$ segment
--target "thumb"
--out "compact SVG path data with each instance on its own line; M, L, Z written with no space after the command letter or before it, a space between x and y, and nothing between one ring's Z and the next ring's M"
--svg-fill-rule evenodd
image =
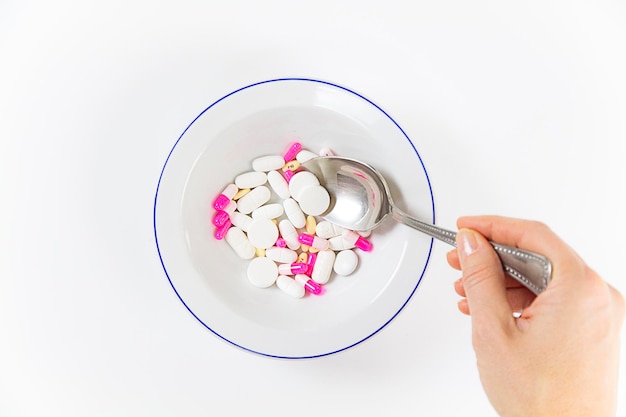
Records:
M456 240L460 263L463 275L463 284L474 328L477 323L489 326L498 321L503 324L511 320L512 316L506 293L505 274L499 258L492 246L481 234L469 229L461 229L457 234Z

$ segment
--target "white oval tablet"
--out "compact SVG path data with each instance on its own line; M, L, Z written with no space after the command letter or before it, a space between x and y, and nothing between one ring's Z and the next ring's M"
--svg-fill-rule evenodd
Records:
M235 184L239 189L252 188L257 187L266 183L267 181L267 177L266 173L262 172L253 171L238 175L235 179Z
M298 256L295 251L287 248L283 248L272 246L274 247L267 248L266 253L266 257L276 262L283 264L290 264L296 261Z
M351 274L356 268L358 264L358 257L356 253L352 250L342 250L336 254L333 269L338 275L346 276Z
M296 159L298 162L303 163L312 159L318 157L318 155L310 151L306 150L302 150L296 155Z
M271 197L271 192L269 188L265 186L258 186L237 201L237 210L244 214L248 214L252 212L252 211L266 203Z
M327 190L322 185L313 185L306 187L300 192L300 196L298 202L302 211L309 215L315 216L320 215L328 209L330 202L330 196Z
M345 229L342 227L328 221L320 221L316 226L316 233L320 238L328 239L333 237L340 236Z
M289 198L291 195L289 189L288 184L284 176L277 171L271 171L267 173L267 179L269 184L274 192L283 200Z
M264 156L254 159L252 163L252 167L254 171L265 172L280 169L284 164L284 158L280 155L271 155L269 156Z
M276 203L271 203L273 204L268 204L260 207L256 209L252 212L252 218L255 219L263 218L268 219L274 219L280 217L284 212L283 205Z
M266 249L272 247L275 243L278 237L278 229L275 223L268 219L253 219L253 220L248 227L248 241L256 248Z
M283 275L279 275L276 281L276 285L284 292L289 295L295 298L302 298L305 294L305 290L303 286L292 278L288 276Z
M335 259L335 253L331 250L324 250L319 252L318 252L311 276L312 279L319 284L325 284L330 278L334 263Z
M233 225L238 227L240 228L245 232L247 232L249 225L252 221L253 219L249 216L238 211L234 211L230 216L230 219Z
M289 220L295 228L305 228L306 220L305 216L297 202L292 198L287 198L283 203L284 210Z
M330 249L337 251L345 250L354 248L356 246L347 241L342 235L328 239Z
M292 223L288 219L284 219L279 222L278 228L279 227L280 234L285 241L288 248L292 250L296 250L300 248L300 243L298 239L298 233Z
M292 197L299 202L300 194L306 187L313 185L320 185L318 178L312 173L307 171L302 171L296 173L289 182L289 190Z
M255 286L261 288L266 288L274 284L278 276L278 267L271 259L264 257L257 257L252 260L248 266L247 271L247 275L250 282Z
M249 241L244 232L238 227L231 227L227 232L225 238L226 242L232 247L235 252L239 256L243 259L250 259L254 257L255 253L255 249Z

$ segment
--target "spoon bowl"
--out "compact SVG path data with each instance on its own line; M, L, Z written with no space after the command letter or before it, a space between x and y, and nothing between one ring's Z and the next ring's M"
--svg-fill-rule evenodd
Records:
M369 164L349 158L330 156L314 158L304 163L303 167L315 174L330 194L330 207L321 215L324 219L343 227L357 231L367 231L378 227L388 216L428 235L456 247L456 233L416 219L398 208L393 201L389 187L383 176ZM552 267L551 262L542 255L532 252L491 242L499 256L505 271L535 294L541 293L550 282Z

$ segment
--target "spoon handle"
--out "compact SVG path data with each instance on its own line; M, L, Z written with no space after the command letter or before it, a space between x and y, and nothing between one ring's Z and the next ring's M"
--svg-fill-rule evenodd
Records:
M529 251L492 242L490 242L498 254L504 269L507 273L526 287L535 294L540 294L546 287L551 280L552 264L545 256ZM392 217L396 220L428 235L456 247L456 232L450 231L431 224L420 221L406 214L394 207L391 212Z

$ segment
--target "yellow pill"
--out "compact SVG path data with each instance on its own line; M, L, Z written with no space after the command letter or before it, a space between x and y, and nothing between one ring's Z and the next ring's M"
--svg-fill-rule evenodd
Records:
M297 262L302 263L307 263L308 259L308 254L305 252L301 252L298 256Z
M259 257L265 257L266 249L262 248L255 248L256 256Z
M241 189L233 196L232 200L236 200L235 201L249 193L252 190L249 188L243 188L245 189Z
M300 162L296 160L293 160L288 162L282 167L283 172L284 171L288 171L286 170L294 171L298 168L299 168L301 164Z
M301 243L301 248L302 252L308 252L310 248L310 246L302 244Z
M307 234L314 235L315 235L316 229L316 220L314 216L309 215L308 217L307 215L305 226Z
M314 247L310 247L309 249L309 253L313 253L311 254L318 253L320 250L319 249Z

